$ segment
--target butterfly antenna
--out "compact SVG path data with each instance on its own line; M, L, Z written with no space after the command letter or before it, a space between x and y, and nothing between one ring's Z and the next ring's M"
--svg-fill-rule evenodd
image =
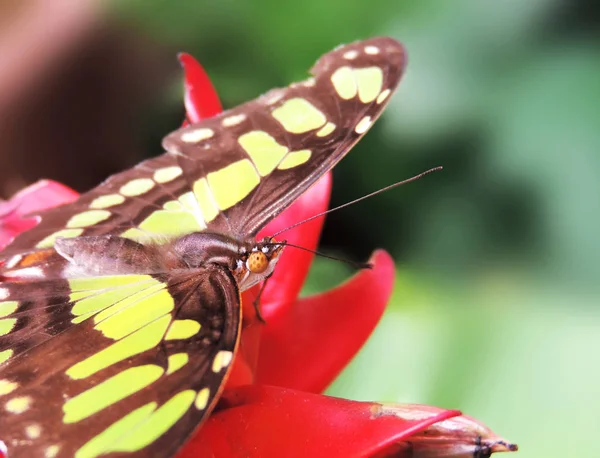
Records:
M392 189L399 186L413 182L431 173L442 170L443 166L438 166L421 173L408 179L398 182L392 184L366 195L328 210L321 212L306 219L296 223L273 234L272 237L276 237L282 233L320 217L344 208Z
M354 267L358 269L370 269L374 266L370 263L366 263L356 262L345 259L327 255L318 251L307 248L302 246L291 244L286 241L282 241L268 244L266 245L282 246L295 248L304 251L311 253L317 256L345 263Z

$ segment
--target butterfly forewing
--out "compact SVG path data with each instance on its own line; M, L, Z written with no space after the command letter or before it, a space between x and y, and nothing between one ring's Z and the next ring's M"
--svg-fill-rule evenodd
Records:
M226 231L240 237L253 235L271 218L283 210L325 172L338 162L368 129L384 108L398 83L405 64L405 55L402 46L390 38L377 38L341 47L323 56L312 69L314 77L286 88L273 90L255 100L194 125L176 131L165 138L164 144L168 152L112 177L74 203L43 213L39 225L18 237L5 253L32 248L37 245L50 246L56 236L69 237L82 235L119 234L141 240L179 235L197 230Z
M186 269L160 259L162 249L187 234L198 232L223 235L241 243L248 240L342 158L380 114L398 83L406 61L402 47L391 38L377 38L341 47L323 56L312 69L313 77L282 89L275 89L257 99L202 122L173 132L162 142L168 152L112 177L71 204L39 214L39 225L18 237L0 256L0 410L0 438L15 456L64 456L93 457L113 453L140 456L172 456L209 413L224 385L240 335L239 279L223 264L208 264ZM77 268L88 260L84 275Z
M267 222L291 203L326 171L332 168L364 134L381 113L399 81L405 59L403 49L392 39L376 39L342 47L322 57L312 69L313 77L284 89L274 89L261 97L196 126L191 126L172 133L163 142L166 149L179 156L190 165L184 168L191 183L208 183L209 197L226 217L213 225L222 230L231 230L238 235L256 234ZM217 150L226 156L229 169L224 170L213 154Z

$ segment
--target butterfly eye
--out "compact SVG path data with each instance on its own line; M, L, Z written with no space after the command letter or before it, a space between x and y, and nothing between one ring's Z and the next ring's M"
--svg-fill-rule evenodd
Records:
M253 273L262 273L268 268L269 262L267 256L261 251L257 251L250 253L246 264L249 271Z

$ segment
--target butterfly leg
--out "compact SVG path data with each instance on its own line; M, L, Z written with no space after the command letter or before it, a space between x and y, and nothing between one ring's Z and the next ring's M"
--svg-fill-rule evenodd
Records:
M271 278L272 274L271 274L266 277L262 283L259 291L256 297L253 302L253 306L255 310L256 316L261 323L266 324L266 321L262 315L260 309L260 300L265 289L267 283L270 278Z

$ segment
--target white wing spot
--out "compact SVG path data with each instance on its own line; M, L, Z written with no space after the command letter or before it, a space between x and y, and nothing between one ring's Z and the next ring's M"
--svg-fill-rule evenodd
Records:
M12 277L25 278L41 278L45 277L43 269L39 267L29 267L21 269L11 272L5 272L4 275L5 277L14 278ZM0 293L0 299L2 299L1 291Z
M199 128L191 131L187 131L181 134L181 140L186 143L196 143L206 139L211 138L214 134L213 130L208 128Z
M233 126L239 124L245 120L246 119L246 115L242 113L241 114L235 115L230 116L223 119L222 124L224 127L228 127Z
M154 172L153 179L157 182L162 184L170 182L174 180L181 175L182 175L183 171L179 166L169 166L171 167L166 167L158 169Z
M358 57L358 51L354 50L350 50L343 54L343 57L348 60L352 60Z
M230 351L220 350L217 354L213 359L212 370L214 373L218 373L224 368L228 367L231 362L234 354Z
M355 132L358 134L362 134L366 132L368 130L372 123L371 118L370 116L365 116L365 117L361 119L358 123L355 128Z
M55 458L60 450L60 446L56 445L51 445L46 448L44 452L44 457L47 458Z
M9 294L8 289L4 288L0 288L0 300L4 300L4 299L8 298Z
M93 209L103 209L112 207L118 205L122 204L126 199L122 195L118 194L108 194L106 195L102 195L95 199L90 203L89 207Z
M210 392L209 388L202 388L198 393L195 400L195 405L198 410L202 410L206 408L207 407L209 398Z
M5 409L9 412L15 414L20 414L28 410L32 402L32 398L28 396L21 396L19 397L15 397L5 403Z
M15 255L8 260L5 265L8 268L12 268L16 266L21 260L24 257L21 255ZM1 298L1 292L0 294L0 300Z
M39 425L35 424L30 424L32 425L28 425L25 429L25 432L28 438L32 439L36 439L40 437L41 433L41 428Z
M391 93L390 89L386 89L380 93L376 100L377 104L381 104L389 95Z
M8 394L15 390L15 389L19 387L17 382L13 382L9 380L5 379L0 379L0 396Z
M374 46L370 45L372 46L366 46L364 49L365 53L372 55L375 55L379 53L380 51L378 47Z
M155 186L155 182L149 178L138 178L130 181L122 186L119 191L123 196L132 197L139 196L151 190Z

